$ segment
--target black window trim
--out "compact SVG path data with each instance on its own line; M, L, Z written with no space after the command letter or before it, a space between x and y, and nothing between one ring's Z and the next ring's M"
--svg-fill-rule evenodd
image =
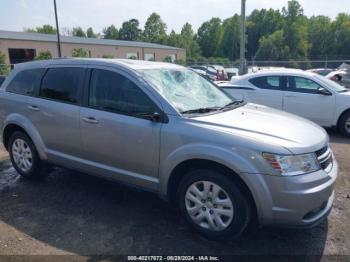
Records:
M93 70L104 70L116 73L121 75L127 78L132 82L148 97L152 104L154 108L154 112L156 112L160 114L160 119L158 122L164 123L168 123L170 121L169 120L166 114L154 101L150 95L145 92L144 91L137 82L122 71L114 68L103 67L99 66L94 66L96 67L89 67L87 71L85 79L83 99L82 103L82 107L83 107L104 112L113 113L119 115L127 116L136 118L144 120L150 121L150 119L141 115L129 113L124 112L115 110L109 110L96 107L92 106L89 105L89 97L91 85L91 81L92 75Z
M87 67L86 65L78 64L71 64L73 65L67 64L63 64L61 65L55 65L49 66L45 68L45 72L41 78L38 88L37 87L36 97L42 99L55 102L71 105L76 106L82 106L83 102L83 89L85 86L86 77L87 73ZM41 89L43 81L47 73L50 69L56 69L59 68L79 68L84 69L83 75L83 79L82 83L78 87L77 98L77 102L75 103L70 102L62 100L54 99L41 96Z

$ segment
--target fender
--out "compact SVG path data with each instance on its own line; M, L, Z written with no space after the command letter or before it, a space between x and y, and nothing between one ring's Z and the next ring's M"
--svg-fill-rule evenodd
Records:
M176 150L161 160L160 165L160 186L159 190L161 195L167 195L168 183L171 175L176 166L187 160L199 159L213 161L225 166L233 171L242 178L242 180L246 182L246 179L240 174L245 173L259 173L256 165L250 161L252 154L255 154L246 149L241 148L237 149L233 148L225 148L213 145L203 144L191 144L180 147Z
M18 126L25 130L33 142L39 155L40 159L45 160L47 160L46 148L42 139L33 123L23 116L19 114L15 113L8 115L4 122L2 133L2 135L5 129L8 125L13 124Z

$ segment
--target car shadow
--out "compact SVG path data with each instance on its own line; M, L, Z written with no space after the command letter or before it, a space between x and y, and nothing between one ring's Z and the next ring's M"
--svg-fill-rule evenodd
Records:
M350 138L348 137L346 137L339 133L337 130L329 128L330 129L326 129L327 132L330 138L330 142L332 143L341 144L350 144Z
M204 254L213 255L322 255L324 251L328 228L327 221L312 229L304 230L297 230L274 228L259 228L251 229L239 239L224 243L207 240L201 237L188 226L181 217L177 208L163 201L153 194L125 187L116 183L79 173L56 168L45 180L35 182L24 179L17 174L8 161L1 163L2 171L0 177L0 218L3 222L12 226L33 238L59 249L85 256L102 255L140 254L145 255L200 255Z

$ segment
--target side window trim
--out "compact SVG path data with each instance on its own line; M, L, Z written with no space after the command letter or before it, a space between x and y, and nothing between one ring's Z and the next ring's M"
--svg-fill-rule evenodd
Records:
M160 122L164 123L168 123L168 118L167 116L161 108L148 93L146 93L134 79L121 70L111 67L99 66L95 66L91 65L93 66L88 66L88 67L85 79L86 81L84 85L84 90L82 106L88 108L95 110L112 113L116 114L121 115L148 120L147 118L140 115L130 113L122 112L123 111L118 112L113 110L100 109L89 105L89 98L91 85L91 81L93 70L104 70L119 74L124 77L125 77L135 84L137 88L139 88L141 92L146 95L151 102L153 107L154 107L154 111L158 112L161 116L161 120Z
M42 76L39 84L37 88L36 97L43 99L60 103L78 106L82 106L83 98L83 89L85 86L86 77L87 73L87 66L85 65L72 65L68 64L66 65L56 65L48 66L45 70L44 74ZM56 69L58 68L80 68L84 70L83 75L83 80L78 87L77 94L77 103L73 103L66 101L54 99L49 98L41 96L41 90L43 81L46 75L50 69Z
M248 82L258 89L262 90L277 91L284 91L283 86L283 76L279 75L264 75L266 76L261 76L253 77L249 79L248 78ZM278 77L279 79L279 87L277 89L269 88L263 88L258 86L252 82L256 79L263 78L268 78L270 77Z
M309 78L304 77L300 76L288 76L288 83L289 87L286 91L298 93L309 94L317 94L317 92L310 92L313 90L311 89L302 89L304 88L297 89L296 86L295 82L295 78L302 78L313 82L318 85L318 86L326 89L327 90L329 89L327 88L326 88L322 85L315 81ZM308 92L307 90L311 90L311 91Z

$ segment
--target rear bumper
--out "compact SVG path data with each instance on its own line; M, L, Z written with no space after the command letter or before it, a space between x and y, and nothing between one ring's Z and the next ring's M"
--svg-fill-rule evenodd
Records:
M258 212L259 222L263 225L274 225L290 227L298 227L302 228L315 226L327 218L332 208L334 197L334 187L336 179L338 175L338 164L334 158L333 166L328 174L323 170L304 175L292 177L281 177L265 175L258 175L258 180L263 190L256 191L254 196Z

